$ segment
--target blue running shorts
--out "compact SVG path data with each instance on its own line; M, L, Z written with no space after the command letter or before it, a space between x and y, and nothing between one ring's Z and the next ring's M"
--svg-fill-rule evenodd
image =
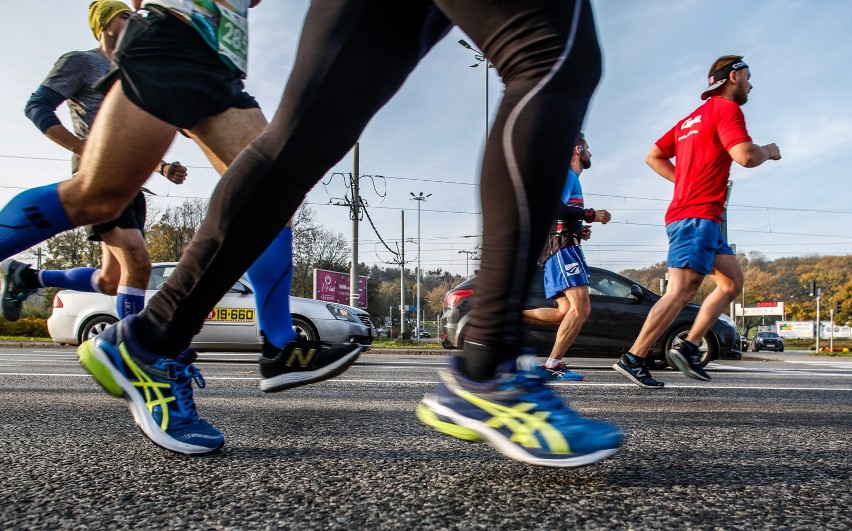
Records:
M544 285L546 298L553 298L571 287L586 286L590 284L590 273L580 246L570 246L561 249L545 261L544 268Z
M720 223L712 220L699 218L688 218L669 223L666 228L669 240L669 247L667 259L667 267L688 268L705 275L709 275L713 271L715 256L722 254L733 255L734 253L722 233Z

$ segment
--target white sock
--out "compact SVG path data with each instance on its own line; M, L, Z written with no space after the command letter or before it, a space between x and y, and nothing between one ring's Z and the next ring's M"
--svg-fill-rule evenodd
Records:
M549 357L545 363L545 367L550 368L552 368L558 365L563 360L550 357Z

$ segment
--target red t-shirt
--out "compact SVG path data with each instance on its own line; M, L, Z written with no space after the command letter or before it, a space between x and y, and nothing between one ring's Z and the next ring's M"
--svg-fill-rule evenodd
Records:
M702 218L721 222L732 160L727 150L740 143L751 141L740 106L731 100L719 97L711 97L691 114L679 122L655 143L667 159L675 158L675 182L674 195L666 214L665 224L687 218Z

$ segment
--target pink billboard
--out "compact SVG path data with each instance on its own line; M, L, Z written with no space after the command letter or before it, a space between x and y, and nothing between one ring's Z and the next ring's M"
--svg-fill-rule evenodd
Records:
M314 269L314 298L317 300L340 303L346 305L350 305L350 275L347 273L342 273L319 269ZM367 277L363 276L359 276L359 297L357 306L363 308L367 308Z

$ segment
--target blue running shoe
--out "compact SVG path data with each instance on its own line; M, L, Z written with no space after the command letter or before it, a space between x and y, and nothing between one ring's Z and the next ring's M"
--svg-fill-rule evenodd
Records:
M584 418L568 406L545 382L549 379L532 356L522 356L502 371L496 379L486 382L475 382L464 377L459 370L460 357L451 358L449 367L440 371L441 381L435 391L424 396L417 409L417 416L423 423L445 434L468 441L484 441L509 458L534 465L557 467L571 467L587 465L609 457L621 446L624 437L620 429L609 423Z
M136 316L132 316L115 324L94 338L82 343L77 352L80 363L108 393L126 400L136 423L144 434L158 446L177 453L192 455L205 455L216 451L224 445L224 436L205 420L199 417L193 398L192 382L200 388L205 387L205 382L198 369L192 364L196 358L196 352L187 349L176 359L164 358L148 361L133 353L132 323Z
M552 380L578 381L582 381L584 378L583 374L569 370L564 362L560 361L558 364L552 367L548 367L544 363L540 367L549 373Z

